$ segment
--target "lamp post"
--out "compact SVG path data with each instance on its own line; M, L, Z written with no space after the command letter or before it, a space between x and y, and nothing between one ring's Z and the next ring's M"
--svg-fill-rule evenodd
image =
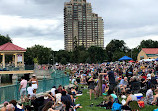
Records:
M131 59L132 57L132 48L131 50Z
M48 58L48 64L49 66L50 59L52 56L52 54L50 54Z
M51 59L51 63L52 65L52 60L54 59Z

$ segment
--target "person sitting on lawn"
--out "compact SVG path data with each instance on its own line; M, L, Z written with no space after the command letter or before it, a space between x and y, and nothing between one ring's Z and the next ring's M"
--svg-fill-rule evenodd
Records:
M125 92L126 86L127 88L128 82L127 77L123 77L125 78L123 80L122 78L119 84L119 86L121 90L121 92Z
M6 111L6 107L9 103L6 101L2 104L4 105L0 110L1 111Z
M110 97L112 97L112 102L114 103L118 103L118 101L119 103L118 98L114 91L110 91L109 94L110 92Z
M157 105L158 107L158 89L155 89L154 91L156 95L154 96L154 100L152 102L153 105Z
M122 107L122 109L127 110L131 110L129 106L128 106L131 101L137 101L137 97L136 96L132 94L131 90L128 89L126 92L127 98L126 102Z
M153 90L155 89L154 85L151 85L150 89L147 90L146 95L147 104L151 105L154 97L153 96Z

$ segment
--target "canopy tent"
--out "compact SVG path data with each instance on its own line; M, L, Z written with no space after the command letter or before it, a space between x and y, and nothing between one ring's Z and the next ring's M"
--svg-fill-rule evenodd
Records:
M127 56L123 56L123 57L119 59L119 61L126 60L131 60L133 59Z
M155 61L155 59L143 59L138 62L144 62L142 61L147 62Z
M158 61L158 57L157 59L154 60Z
M131 60L127 62L132 62L132 63L136 61Z

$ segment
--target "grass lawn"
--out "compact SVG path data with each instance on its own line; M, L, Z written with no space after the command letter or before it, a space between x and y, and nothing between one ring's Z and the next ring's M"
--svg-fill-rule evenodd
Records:
M101 97L101 96L95 100L94 97L95 96L92 96L92 100L90 102L89 97L89 93L86 92L89 90L85 89L83 91L83 95L78 97L78 98L75 103L78 104L78 103L81 104L83 108L79 109L76 110L79 111L106 111L104 110L108 111L112 111L111 110L103 109L105 108L96 107L96 105L100 104L100 103L105 100L103 98L104 96ZM147 106L146 104L145 108L143 108L139 111L152 111L157 108L158 108L157 106ZM93 107L91 107L89 106L93 103L94 104Z

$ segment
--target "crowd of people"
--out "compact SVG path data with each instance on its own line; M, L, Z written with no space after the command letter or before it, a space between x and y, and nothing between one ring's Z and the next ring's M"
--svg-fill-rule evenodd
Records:
M104 95L108 95L108 102L104 102L103 106L103 102L98 106L107 107L110 109L112 108L114 102L115 103L116 102L121 103L121 108L125 110L130 110L129 103L132 101L138 101L138 99L138 97L134 94L139 94L139 93L146 96L147 97L141 98L139 100L142 99L143 102L148 105L157 105L158 107L158 101L157 93L158 89L157 85L158 81L157 74L158 76L158 65L157 61L152 61L150 62L136 62L132 63L126 62L118 62L98 64L90 64L70 65L65 68L69 67L75 73L72 73L72 84L75 80L76 81L81 84L87 84L89 88L90 101L92 97L92 93L94 93L95 100L99 94L97 94L99 91L99 80L100 82L99 76L102 75L102 79L101 80L103 84L102 85L102 94ZM118 98L122 96L122 95L126 95L127 99L126 100L123 104L122 103L118 101Z
M64 89L66 88L61 86L53 86L50 92L43 96L37 97L36 92L38 85L38 81L35 75L27 82L22 76L19 89L21 97L21 102L18 104L17 100L12 100L9 102L4 102L4 107L1 108L1 111L70 111L75 110L83 107L79 104L75 104L76 96L78 94L82 94L82 91L79 90L79 85L88 86L89 92L89 96L90 94L89 100L93 100L92 95L94 93L95 100L101 94L97 94L101 91L102 95L106 95L103 97L106 101L101 102L97 107L105 107L108 109L112 109L115 103L121 104L121 109L130 110L131 108L129 104L133 101L139 101L135 94L140 93L146 96L143 100L147 105L158 105L158 90L157 86L158 80L157 76L158 74L158 64L155 60L151 62L136 62L132 63L126 62L114 62L98 64L76 64L58 65L54 68L57 70L62 70L69 71L71 83L75 86ZM122 104L119 100L119 97L126 95L127 99ZM100 91L99 84L102 80L102 88ZM100 80L99 77L101 76L103 77ZM27 83L30 85L27 87ZM28 93L26 96L26 91Z

